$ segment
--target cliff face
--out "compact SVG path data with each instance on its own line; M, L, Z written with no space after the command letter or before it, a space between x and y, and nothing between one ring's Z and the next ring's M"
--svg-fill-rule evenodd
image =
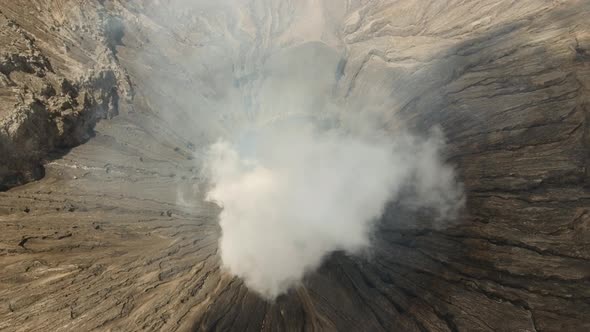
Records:
M270 1L252 1L237 6L229 1L91 1L0 1L0 189L14 188L0 194L0 330L140 330L270 330L529 331L578 331L590 328L590 226L588 180L588 104L590 81L590 5L585 1ZM391 132L405 127L419 132L439 124L447 137L449 161L456 166L466 190L467 206L457 223L440 226L427 217L392 208L387 211L371 258L335 254L299 288L268 304L221 269L217 249L217 207L204 202L191 185L200 181L193 153L221 130L206 118L214 111L234 120L252 108L272 118L276 105L296 93L319 105L327 94L351 111L369 111Z
M108 32L108 21L102 18L99 10L90 6L86 8L67 7L67 3L26 4L8 2L2 6L0 16L2 51L0 58L0 88L2 92L0 126L0 153L3 157L0 163L0 189L5 189L41 178L43 174L42 160L51 152L79 145L90 137L97 119L112 117L118 112L119 98L128 99L131 92L123 70L118 65L111 48L113 41Z

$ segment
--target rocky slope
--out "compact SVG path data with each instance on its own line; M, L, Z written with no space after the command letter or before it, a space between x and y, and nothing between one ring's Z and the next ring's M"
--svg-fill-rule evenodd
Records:
M4 189L43 177L44 172L41 163L49 152L78 145L89 138L98 119L111 117L118 112L120 97L125 101L131 97L129 83L126 79L124 70L117 64L111 49L113 40L106 29L108 24L94 8L79 8L78 22L70 17L48 17L53 14L62 15L56 2L46 9L38 5L22 9L18 3L7 3L0 11L2 53L0 57L0 86L2 99L0 106L0 155L5 156L0 162L0 189ZM38 25L32 26L29 20L33 18ZM93 16L87 18L86 10ZM15 11L25 9L26 13ZM87 25L93 26L91 31Z
M252 0L236 7L229 2L185 1L36 1L26 2L0 1L0 181L3 190L35 179L41 179L0 193L0 330L271 330L466 331L578 331L590 329L590 225L588 181L588 103L590 80L590 4L584 1L415 1ZM269 304L219 268L217 207L203 202L193 187L199 180L194 153L217 128L204 117L215 109L228 119L244 116L233 109L272 110L280 100L296 92L319 102L328 89L345 109L373 112L390 131L403 126L419 131L440 124L449 142L448 159L457 166L467 194L467 209L455 225L438 225L428 218L392 207L385 216L372 257L348 257L337 252L299 288ZM279 69L293 65L300 75L283 80ZM310 82L305 88L292 90L291 81ZM365 111L362 101L381 100ZM284 91L271 99L267 94Z

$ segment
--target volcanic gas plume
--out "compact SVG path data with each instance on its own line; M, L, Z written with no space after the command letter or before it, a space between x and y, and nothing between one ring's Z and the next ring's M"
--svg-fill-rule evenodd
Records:
M220 247L223 264L232 273L242 278L250 288L271 299L284 292L301 281L305 274L317 268L329 253L339 250L354 254L370 247L371 235L388 202L398 199L402 191L410 196L403 200L414 207L435 209L441 217L453 216L460 201L460 191L455 183L452 169L441 161L442 140L436 134L428 139L420 139L406 134L395 137L376 130L369 134L362 134L341 126L324 129L310 121L298 119L251 130L236 141L220 140L208 149L205 165L205 172L212 185L206 198L220 205L223 209L219 218L222 231Z

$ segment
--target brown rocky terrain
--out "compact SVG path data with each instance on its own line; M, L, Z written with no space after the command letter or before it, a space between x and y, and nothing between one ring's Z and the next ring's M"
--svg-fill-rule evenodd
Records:
M87 11L94 17L87 17L83 8L79 9L78 17L64 17L57 4L45 9L38 5L20 9L40 23L27 21L17 22L26 18L13 11L14 7L18 8L22 4L15 3L2 8L0 15L2 50L0 58L0 86L2 98L0 118L0 155L7 156L0 165L0 188L4 189L43 177L41 161L49 152L78 145L88 139L98 119L111 117L118 112L120 98L128 99L131 94L129 83L124 76L124 72L115 61L111 46L112 40L105 28L108 24L101 20L96 9ZM76 19L86 24L99 25L92 30L81 28ZM44 16L59 15L50 21Z
M421 1L251 0L237 6L229 1L0 1L0 190L0 286L0 331L272 330L411 331L582 331L590 329L590 193L588 189L590 54L590 2L579 0L463 0ZM370 257L352 257L336 252L298 288L270 303L247 289L242 282L219 268L217 206L205 202L192 186L201 182L195 154L213 129L203 117L212 109L230 109L233 104L264 109L274 105L261 103L269 85L281 85L279 68L294 66L309 89L284 92L314 95L325 84L345 107L358 110L367 99L383 101L368 109L382 119L383 126L393 131L402 126L421 131L440 124L448 141L447 159L456 166L466 190L467 206L455 224L441 225L426 216L389 208Z

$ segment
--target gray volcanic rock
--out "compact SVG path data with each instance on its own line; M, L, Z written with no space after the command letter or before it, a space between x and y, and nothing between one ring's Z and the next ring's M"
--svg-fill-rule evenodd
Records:
M0 1L0 183L4 189L35 179L41 179L0 193L0 330L206 330L479 331L581 331L590 329L590 193L588 189L588 126L590 71L590 4L586 1L479 1L471 0L419 1L251 0L238 6L228 1L59 1ZM441 226L428 217L391 206L385 215L371 257L351 257L336 252L298 288L267 303L220 267L217 244L219 207L203 201L202 193L192 187L201 183L193 154L218 130L206 116L214 110L231 119L242 116L232 106L269 112L292 93L304 95L318 105L328 93L346 110L370 112L391 132L406 127L421 133L439 124L448 139L447 158L456 166L466 190L467 206L457 223ZM39 163L54 149L75 146L71 151L47 158L42 169ZM298 75L284 80L280 68L294 66ZM287 82L306 82L305 88L293 89Z
M89 51L97 53L95 63L74 59L68 54L71 50L68 41L54 45L49 44L37 45L36 38L44 38L34 36L15 21L0 11L0 25L2 29L1 41L4 46L0 58L0 94L2 98L0 102L0 155L4 156L0 162L0 189L4 189L43 177L42 159L50 152L79 145L90 137L98 119L111 117L117 114L120 95L124 98L129 98L129 84L125 80L124 70L118 66L106 43L97 41ZM68 61L67 70L60 68L59 61ZM50 31L55 31L56 27L52 25ZM11 8L7 6L5 10L9 12ZM92 33L105 33L99 30ZM87 44L78 47L89 47Z

